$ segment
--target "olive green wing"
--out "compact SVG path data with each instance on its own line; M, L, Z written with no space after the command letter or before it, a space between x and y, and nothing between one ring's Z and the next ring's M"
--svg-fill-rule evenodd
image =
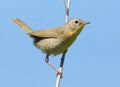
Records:
M58 38L64 31L64 26L61 27L53 28L45 30L42 30L36 31L32 33L30 33L31 36L36 37L43 37L54 38Z

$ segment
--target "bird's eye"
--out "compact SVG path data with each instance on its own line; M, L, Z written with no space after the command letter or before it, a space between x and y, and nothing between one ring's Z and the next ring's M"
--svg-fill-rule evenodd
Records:
M77 25L79 24L79 21L74 21L74 24Z

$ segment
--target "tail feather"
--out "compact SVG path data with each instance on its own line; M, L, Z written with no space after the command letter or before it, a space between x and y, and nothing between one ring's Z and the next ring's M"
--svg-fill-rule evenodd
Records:
M32 33L34 31L29 27L21 20L17 18L13 18L15 19L12 19L15 23L28 33Z

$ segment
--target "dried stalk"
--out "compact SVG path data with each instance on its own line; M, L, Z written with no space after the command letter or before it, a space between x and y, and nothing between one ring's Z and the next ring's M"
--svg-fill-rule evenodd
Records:
M69 20L69 11L71 0L68 0L68 4L66 6L66 1L64 0L64 3L66 15L66 22L65 20L66 24ZM63 52L60 64L59 71L60 72L64 71L63 70L63 67L65 59L65 57L67 50L64 52ZM62 76L61 74L57 74L56 83L56 87L59 87L60 85L60 80Z

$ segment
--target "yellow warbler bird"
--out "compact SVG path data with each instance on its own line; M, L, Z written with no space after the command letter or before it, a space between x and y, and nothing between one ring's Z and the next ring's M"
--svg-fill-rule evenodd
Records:
M46 52L47 57L46 55L46 60L47 64L49 60L49 55L57 55L62 53L66 50L67 50L70 45L71 47L71 45L76 39L79 34L82 30L85 25L88 24L89 24L89 22L83 21L84 20L78 18L74 18L68 21L69 22L64 25L59 27L47 29L46 30L42 30L34 31L29 27L21 20L17 18L14 18L13 21L17 24L29 34L34 40L34 44L37 48L41 49L45 54ZM51 67L53 67L52 65Z

